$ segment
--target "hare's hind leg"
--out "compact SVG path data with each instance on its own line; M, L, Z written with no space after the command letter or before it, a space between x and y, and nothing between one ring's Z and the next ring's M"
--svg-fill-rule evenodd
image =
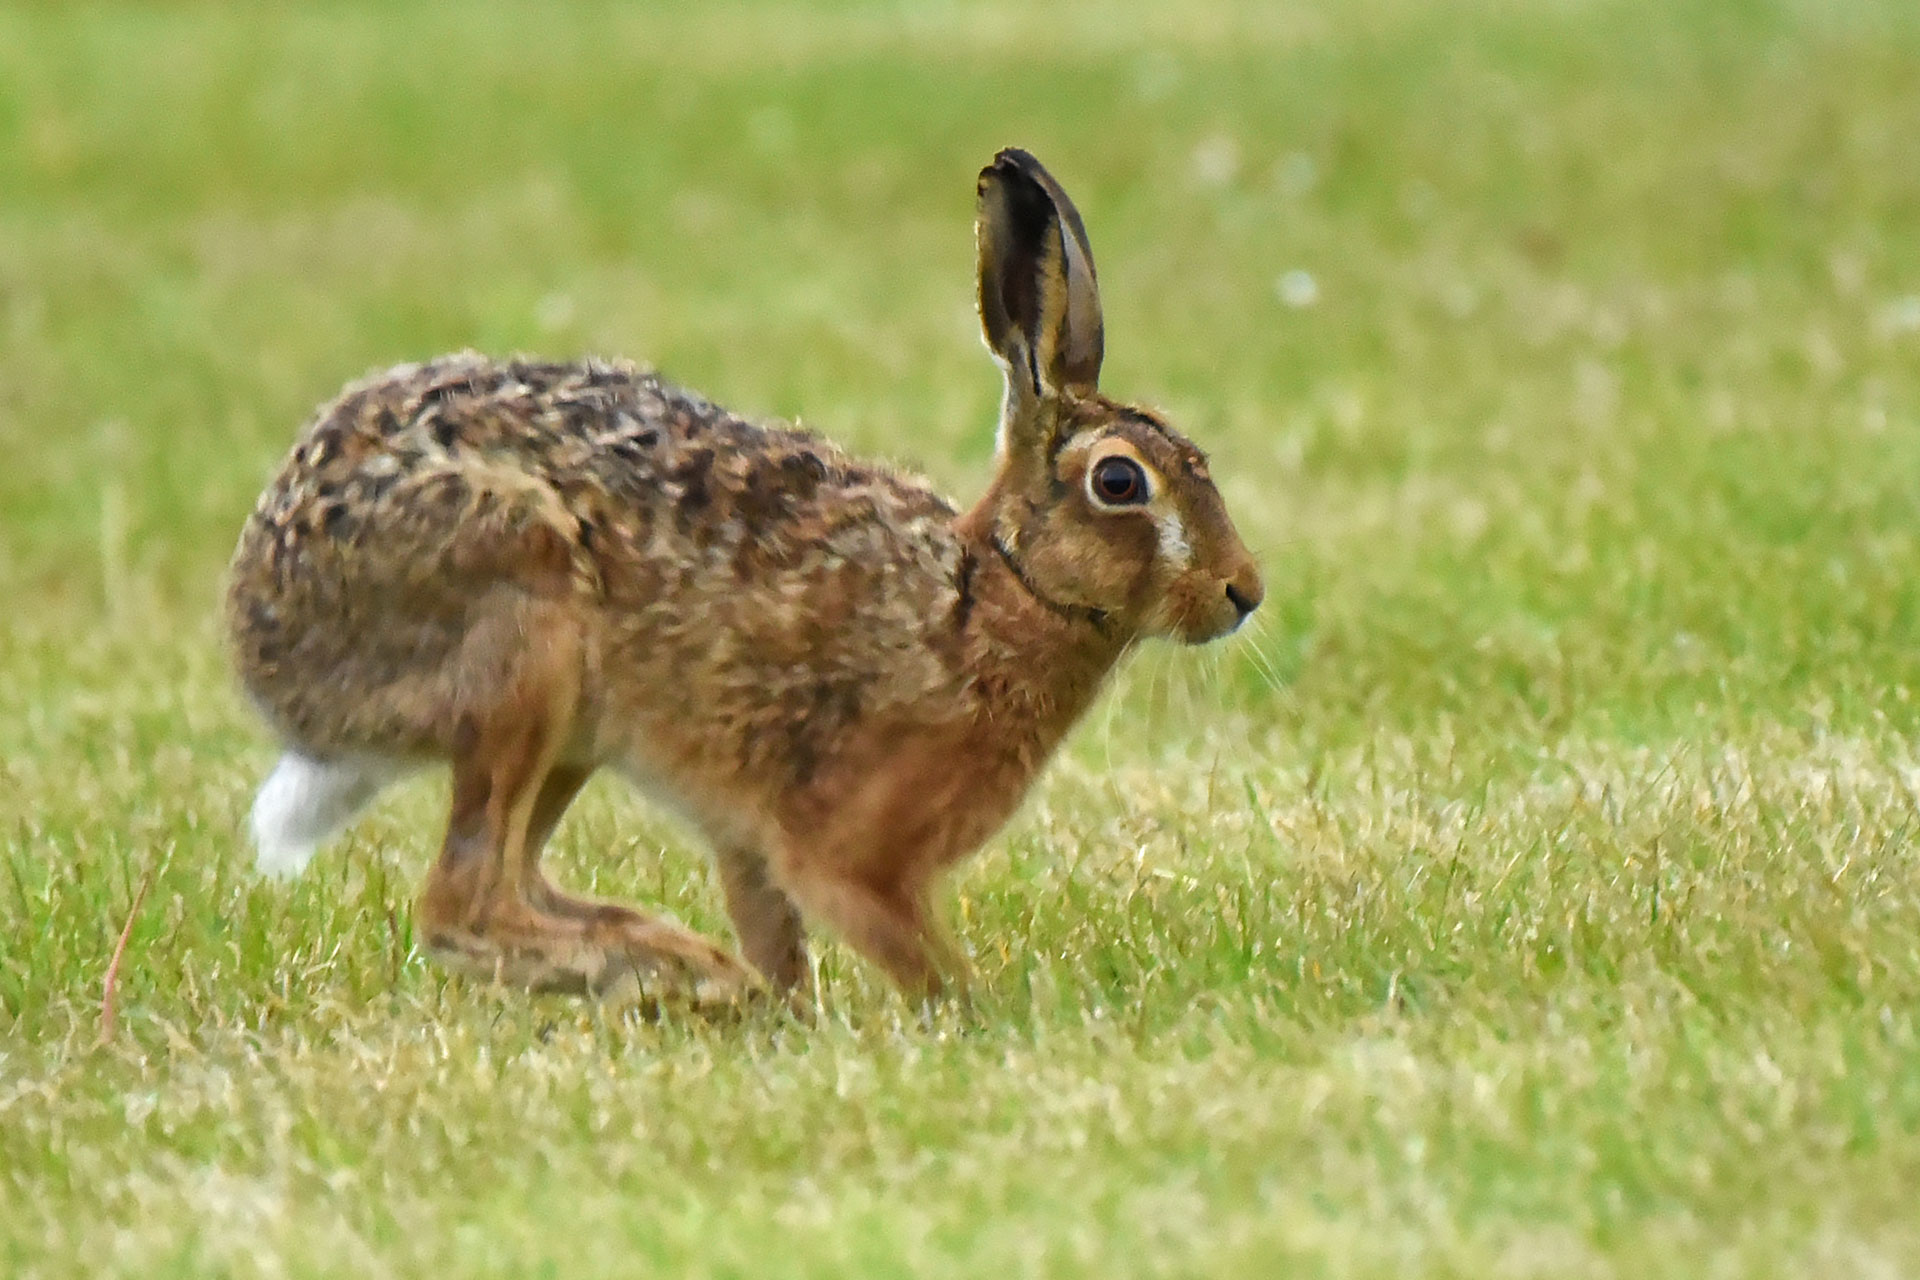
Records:
M729 997L745 985L745 971L719 948L675 924L622 908L570 899L547 884L537 868L539 849L587 773L556 760L570 730L577 696L577 653L564 626L545 629L527 626L520 666L493 702L464 716L454 747L452 807L444 845L420 898L418 912L426 951L453 968L531 988L603 993L630 979L666 981L697 997Z
M550 770L539 788L529 820L523 880L528 900L535 905L559 915L584 918L592 914L593 903L563 893L548 880L539 866L539 859L565 811L591 776L593 769L587 766L559 765Z
M631 951L643 968L658 968L645 958L659 949L680 957L711 985L716 981L727 996L746 979L737 962L697 934L674 923L618 903L566 893L553 885L539 868L539 857L565 810L594 771L588 766L560 765L549 772L538 793L530 819L523 878L528 901L538 909L580 923L604 938L611 933L616 950ZM796 909L791 920L796 932L800 926ZM776 977L754 961L772 982ZM804 949L798 962L804 975ZM614 965L614 979L622 966Z
M533 863L528 821L515 822L512 798L544 788L526 779L516 783L513 766L470 759L455 763L454 798L446 840L419 903L426 951L449 968L532 989L605 995L630 978L644 988L659 982L698 999L731 999L748 985L745 970L716 945L675 923L621 906L575 898L552 888Z

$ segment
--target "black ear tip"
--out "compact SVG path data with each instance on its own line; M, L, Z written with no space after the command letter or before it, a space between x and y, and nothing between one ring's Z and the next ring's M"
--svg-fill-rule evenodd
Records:
M984 198L990 186L997 186L1007 202L1011 215L1017 223L1031 227L1036 235L1044 226L1058 218L1067 203L1054 180L1031 154L1021 149L1009 147L998 152L993 161L980 175L979 188Z
M1008 147L1001 150L996 154L993 161L982 174L983 179L991 174L1006 176L1016 175L1041 182L1048 177L1046 170L1032 154L1020 148Z

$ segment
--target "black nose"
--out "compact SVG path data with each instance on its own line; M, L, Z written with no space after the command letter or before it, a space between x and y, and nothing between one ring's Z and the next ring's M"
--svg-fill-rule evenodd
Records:
M1238 612L1242 621L1257 608L1260 602L1259 598L1251 598L1234 585L1228 584L1225 588L1225 593Z

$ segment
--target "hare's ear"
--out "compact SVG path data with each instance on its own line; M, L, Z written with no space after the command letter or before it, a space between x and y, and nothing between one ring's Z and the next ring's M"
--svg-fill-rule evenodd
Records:
M987 344L1006 368L1010 403L1062 392L1091 392L1096 385L1103 352L1103 324L1092 255L1080 215L1059 185L1030 154L1012 148L1001 151L980 176L976 231L981 316Z

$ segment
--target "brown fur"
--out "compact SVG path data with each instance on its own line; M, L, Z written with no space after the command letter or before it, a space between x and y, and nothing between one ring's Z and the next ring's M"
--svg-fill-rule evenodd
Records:
M1010 380L999 470L981 501L961 514L915 479L853 460L805 432L753 425L627 364L502 362L464 354L380 374L323 408L247 524L233 564L228 608L234 652L247 690L292 746L316 758L355 753L452 761L455 791L445 844L420 900L421 935L448 961L526 984L601 989L627 976L734 991L745 973L728 955L669 921L560 894L538 871L540 849L574 793L594 769L612 765L692 819L717 848L727 903L748 960L779 989L805 980L802 914L824 921L910 991L932 993L955 968L928 906L934 879L1002 825L1122 653L1143 634L1202 640L1229 630L1260 597L1259 576L1224 512L1200 452L1152 414L1105 399L1086 380L1099 361L1098 304L1077 213L1029 156L1007 152L982 175L982 294ZM1150 475L1155 498L1135 511L1098 510L1085 487L1088 466L1118 449Z

